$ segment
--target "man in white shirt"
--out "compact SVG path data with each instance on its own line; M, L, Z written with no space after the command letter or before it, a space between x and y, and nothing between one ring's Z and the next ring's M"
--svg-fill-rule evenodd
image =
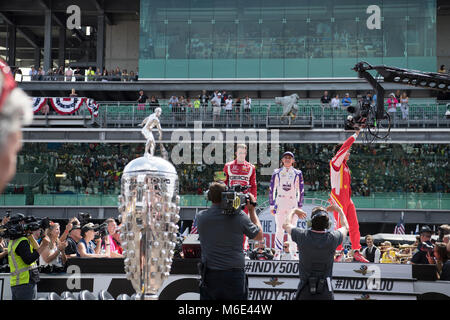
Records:
M251 99L249 96L246 96L244 102L244 112L246 116L247 121L250 121L250 116L252 100Z

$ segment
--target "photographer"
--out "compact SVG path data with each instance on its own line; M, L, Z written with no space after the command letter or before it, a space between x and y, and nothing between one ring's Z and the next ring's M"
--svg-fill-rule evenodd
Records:
M109 240L107 237L105 240L105 253L100 253L101 249L101 241L102 241L101 237L96 237L96 226L92 223L86 223L81 229L81 235L82 239L79 242L77 246L78 251L77 254L78 257L91 258L106 258L110 257L110 251ZM95 238L95 244L93 240L94 240Z
M78 250L77 249L77 245L78 243L81 239L81 228L79 220L75 217L73 217L66 226L66 229L64 233L61 237L60 240L62 240L66 233L67 231L67 238L66 236L67 246L65 252L66 257L69 258L77 257Z
M274 256L269 248L266 248L264 239L257 243L257 247L250 253L249 257L253 260L273 260Z
M28 236L23 235L9 241L8 248L8 260L11 274L10 283L12 295L12 300L32 300L37 298L37 282L39 282L39 270L36 262L42 253L49 244L49 240L46 236L42 241L40 246L31 234L26 235Z
M262 227L255 210L255 197L249 192L249 202L247 199L248 217L242 210L238 210L233 214L226 214L222 202L223 197L222 193L226 192L227 188L223 183L213 182L209 188L208 197L212 202L212 207L197 213L196 217L201 248L202 261L200 269L202 280L200 286L200 300L247 300L248 291L246 275L244 270L245 260L242 244L245 235L252 239L260 241L263 237Z
M431 243L432 231L429 226L423 226L419 232L420 236L420 242L417 248L417 250L413 255L410 262L412 264L429 264L429 262L427 258L427 254L431 255L432 257L434 249L434 245Z
M121 247L117 244L114 238L114 236L117 232L117 225L116 221L112 218L108 218L105 222L107 226L107 234L105 237L105 242L104 240L103 245L106 249L107 244L106 243L106 238L108 238L110 248L111 256L112 257L118 257L122 258L124 256L121 254L122 250Z
M311 215L311 230L300 229L291 224L293 215L297 214L300 219L304 219L308 216L302 209L294 209L289 213L283 226L287 233L291 234L292 240L296 242L299 250L299 275L300 279L296 296L296 300L334 300L333 289L332 290L331 280L333 268L334 256L337 246L341 244L348 231L348 224L347 219L342 209L337 205L331 205L326 208L318 207L313 208ZM342 227L340 229L330 232L326 230L331 226L328 213L334 211L338 212Z

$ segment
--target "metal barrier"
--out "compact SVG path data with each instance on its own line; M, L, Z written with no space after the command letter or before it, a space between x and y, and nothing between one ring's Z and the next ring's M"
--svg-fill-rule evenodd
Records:
M249 112L242 107L228 111L221 107L220 112L215 113L211 105L195 108L191 106L173 107L165 102L158 104L162 109L161 122L164 127L194 127L194 121L201 121L203 127L281 127L304 128L336 128L343 127L344 121L349 114L345 109L336 109L318 104L311 104L307 101L299 107L295 117L281 117L282 106L263 100L254 104ZM122 102L99 102L99 122L102 127L135 127L157 107L148 103L144 105L136 103ZM430 102L425 104L411 104L409 108L409 114L406 119L402 119L402 113L399 107L392 122L392 127L408 128L413 127L450 127L450 118L446 117L447 102L435 103Z
M351 196L356 208L404 209L429 209L450 210L450 194L442 193L374 193L369 196ZM0 205L5 206L21 206L25 205L44 206L118 206L118 195L112 194L103 195L99 194L75 194L34 194L30 195L18 194L4 194L0 195ZM184 194L186 195L180 195L180 206L185 207L196 206L194 207L207 206L208 204L203 195ZM329 193L305 191L305 195L310 198L315 198L323 200L328 200ZM258 203L262 203L267 202L268 198L266 195L258 195Z

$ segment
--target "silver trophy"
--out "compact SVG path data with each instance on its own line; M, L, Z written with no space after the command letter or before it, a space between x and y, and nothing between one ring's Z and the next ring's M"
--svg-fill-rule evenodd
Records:
M119 198L119 207L121 226L121 238L124 251L124 265L126 276L131 282L137 294L135 299L144 300L158 300L157 292L169 275L177 237L179 214L178 177L174 166L166 160L152 155L154 148L146 149L144 156L133 160L125 167L121 181L121 194ZM149 143L154 145L154 140ZM149 138L147 137L147 146Z

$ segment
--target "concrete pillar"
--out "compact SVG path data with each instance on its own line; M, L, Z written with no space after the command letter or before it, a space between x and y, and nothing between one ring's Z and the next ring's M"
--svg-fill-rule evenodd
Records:
M97 43L96 45L97 49L96 60L96 67L100 69L102 73L105 65L105 58L104 60L105 54L105 15L103 14L99 14L97 18Z
M59 27L59 39L58 58L58 66L62 66L65 67L65 53L66 35L66 31L65 27L61 27L63 26Z
M15 66L16 56L16 26L14 25L7 25L7 55L6 59L9 66Z
M45 12L45 21L44 42L44 71L47 73L48 70L52 68L52 54L51 50L52 46L52 14L51 10L46 9Z
M34 50L34 65L37 70L40 66L41 58L41 49L39 47L35 47Z

